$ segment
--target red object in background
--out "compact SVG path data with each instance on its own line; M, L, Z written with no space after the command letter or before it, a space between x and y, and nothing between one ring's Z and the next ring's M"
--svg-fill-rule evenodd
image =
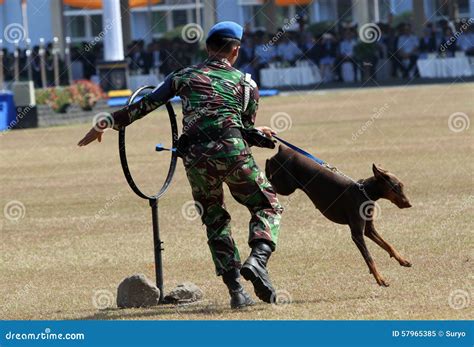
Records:
M102 0L63 0L63 3L70 6L79 8L96 9L101 9L102 7ZM129 4L130 8L148 6L149 4L153 5L158 3L162 1L160 0L129 0Z
M313 1L311 0L275 0L276 5L281 6L300 5L307 5L311 3Z

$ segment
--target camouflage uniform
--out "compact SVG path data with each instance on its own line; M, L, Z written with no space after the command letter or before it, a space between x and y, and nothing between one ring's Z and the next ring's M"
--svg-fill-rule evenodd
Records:
M183 114L183 134L187 134L191 141L183 160L194 199L202 213L202 222L206 225L208 241L218 276L234 268L240 268L241 264L239 253L231 234L230 222L231 218L225 207L223 193L223 183L227 184L234 198L249 209L251 216L249 227L249 244L264 240L274 251L277 241L282 208L271 185L264 174L258 167L246 142L240 137L213 139L193 143L192 139L199 134L201 138L222 129L235 128L253 128L255 120L259 96L257 86L252 82L245 81L244 74L232 67L226 60L208 59L202 64L182 69L169 76L165 82L170 90L164 93L162 86L136 103L113 114L115 127L125 126L138 119L165 103L171 96L178 95L182 98ZM250 92L245 102L245 90Z

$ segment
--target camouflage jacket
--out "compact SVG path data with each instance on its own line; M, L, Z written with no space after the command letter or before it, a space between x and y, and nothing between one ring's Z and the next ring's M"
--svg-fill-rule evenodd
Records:
M177 71L168 76L164 82L149 94L145 96L139 101L113 113L113 123L115 129L128 125L166 103L173 96L177 95L182 99L183 122L183 133L188 135L192 139L193 134L200 132L214 132L226 128L250 128L254 126L259 97L258 89L255 82L245 77L245 74L234 68L225 59L221 60L211 58L200 64L188 67ZM198 155L205 155L211 157L218 158L250 153L250 149L242 138L231 138L192 145L190 151Z

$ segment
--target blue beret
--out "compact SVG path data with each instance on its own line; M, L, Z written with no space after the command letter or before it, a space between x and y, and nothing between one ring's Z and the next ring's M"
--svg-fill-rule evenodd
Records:
M211 36L216 35L223 37L232 38L239 40L241 40L243 35L243 27L238 24L234 22L230 21L224 21L216 24L211 28L207 36L207 41Z

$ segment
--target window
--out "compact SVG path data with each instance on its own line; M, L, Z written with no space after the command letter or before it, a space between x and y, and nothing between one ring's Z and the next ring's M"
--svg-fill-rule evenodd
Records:
M379 5L380 17L381 21L387 21L387 20L391 14L392 13L391 4L389 0L381 0L383 1L379 1Z
M97 36L103 31L102 16L100 15L92 15L90 16L91 32L92 36Z
M469 16L469 12L470 8L469 4L469 0L459 0L455 1L437 0L435 1L436 11L436 15L442 17L447 17L453 19L452 17L456 15L456 9L459 16L464 17Z
M153 12L152 13L152 28L153 34L161 34L166 32L167 30L167 13L164 11L155 11Z
M174 10L176 11L172 11L173 25L175 27L182 26L188 24L187 13L187 11L185 10Z
M264 27L266 22L266 20L265 16L263 12L263 6L261 5L253 5L252 7L251 5L252 13L252 18L254 22L254 27Z
M86 36L85 20L85 16L66 16L66 29L68 34L71 38L78 39L84 39Z
M276 10L276 23L278 27L282 27L285 23L289 21L291 16L290 11L290 7L286 6L282 7L277 7Z
M89 41L100 35L103 31L102 14L101 16L100 10L91 10L89 11L81 10L79 11L65 11L64 15L66 28L65 29L67 36L71 37L71 41L74 42Z
M337 12L339 17L339 21L343 21L350 22L353 20L353 7L352 0L343 0L337 2Z
M470 7L469 0L458 0L459 14L463 17L469 17L470 11Z

